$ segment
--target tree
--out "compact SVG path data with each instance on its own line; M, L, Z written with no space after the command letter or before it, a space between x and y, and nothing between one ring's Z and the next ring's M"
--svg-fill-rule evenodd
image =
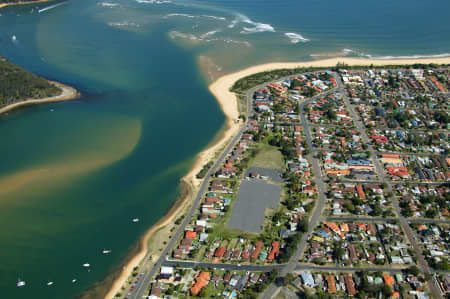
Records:
M420 271L418 267L415 265L412 266L408 268L408 273L415 276L419 275Z
M309 223L307 218L305 217L303 217L300 221L299 225L298 226L298 230L302 232L307 232L309 227Z
M284 278L283 285L286 286L292 283L292 282L295 278L293 274L292 273L288 273Z

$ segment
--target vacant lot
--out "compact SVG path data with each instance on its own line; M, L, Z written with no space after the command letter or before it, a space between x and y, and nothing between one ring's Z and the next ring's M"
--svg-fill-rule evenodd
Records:
M232 207L231 216L228 222L228 228L257 233L261 232L266 208L274 209L278 206L280 199L281 187L276 185L269 184L261 180L252 180L248 181L244 180L241 185L233 209Z
M258 153L255 157L250 166L258 167L269 168L280 170L283 170L285 163L282 155L280 151L275 147L265 144L264 143Z

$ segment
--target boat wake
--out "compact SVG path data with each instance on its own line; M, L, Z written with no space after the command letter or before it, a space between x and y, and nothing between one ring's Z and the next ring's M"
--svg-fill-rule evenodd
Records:
M55 8L63 5L68 3L68 1L63 2L59 3L43 8L38 10L38 13L41 13Z

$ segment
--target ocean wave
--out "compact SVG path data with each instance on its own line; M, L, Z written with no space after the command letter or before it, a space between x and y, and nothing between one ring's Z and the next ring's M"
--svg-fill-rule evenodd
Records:
M172 1L168 0L136 0L136 2L144 4L163 4L172 3Z
M309 42L310 40L297 33L288 32L283 34L288 37L290 39L291 43L295 43L294 44L301 42Z
M231 39L227 38L229 39L223 39L224 42L228 44L232 43L237 44L241 44L246 46L249 47L251 46L250 42L246 41L239 41Z
M217 33L218 32L220 32L220 30L214 30L207 32L201 35L200 34L200 38L202 38L203 39L213 35Z
M203 17L208 18L219 20L221 20L225 21L227 19L224 17L209 15L202 15Z
M275 32L275 28L272 25L253 21L248 17L242 14L237 13L235 14L236 18L228 25L228 28L234 28L237 24L242 23L244 23L252 25L254 27L243 27L241 32L239 33L246 34L264 32Z
M122 21L124 22L109 22L108 25L114 27L136 27L136 28L140 27L140 25L136 23L127 21Z
M108 7L110 8L119 6L119 4L117 3L105 2L101 2L97 4L103 7Z
M184 33L177 31L170 31L169 33L169 37L173 39L178 38L193 40L200 40L200 38L192 34Z
M218 20L226 20L226 18L224 17L209 15L192 15L184 13L171 13L167 15L162 18L177 17L184 17L193 19L194 18L199 18L203 17L204 18L208 18Z
M176 17L180 17L195 18L199 16L196 16L183 13L172 13L167 15L163 18Z
M418 54L414 55L394 56L379 56L368 54L360 53L360 55L358 56L374 59L390 60L391 59L411 59L430 58L439 58L450 57L450 53L432 54L426 55L425 53L424 55Z
M348 53L355 52L351 49L343 48L345 49L341 50L345 53Z
M252 46L251 45L248 41L243 41L235 40L228 38L208 38L206 37L211 36L214 34L219 31L211 31L206 33L199 36L189 33L185 33L177 31L170 31L169 33L169 37L173 39L177 39L177 38L198 42L207 42L205 43L214 42L223 42L227 44L237 44L244 45L248 47Z

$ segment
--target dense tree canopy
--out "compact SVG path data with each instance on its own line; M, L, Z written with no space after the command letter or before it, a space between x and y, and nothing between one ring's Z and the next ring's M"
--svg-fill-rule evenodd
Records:
M9 62L0 59L0 108L8 105L28 99L38 99L57 95L61 93L61 89L53 85L46 80Z

